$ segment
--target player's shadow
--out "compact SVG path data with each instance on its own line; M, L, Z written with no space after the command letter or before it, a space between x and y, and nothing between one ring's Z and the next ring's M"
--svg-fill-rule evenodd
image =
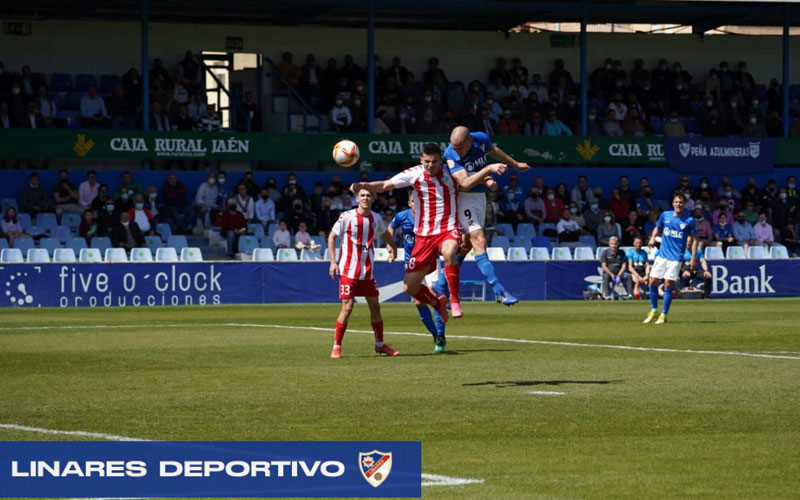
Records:
M517 350L513 349L460 349L458 350L447 350L443 353L439 354L431 352L425 353L416 353L402 354L402 356L409 357L438 356L447 355L445 356L467 355L475 353L482 353L513 352Z
M466 383L462 386L493 386L498 388L511 387L525 387L545 385L548 386L558 386L570 384L585 385L603 385L623 383L625 380L549 380L547 381L491 381L471 383Z

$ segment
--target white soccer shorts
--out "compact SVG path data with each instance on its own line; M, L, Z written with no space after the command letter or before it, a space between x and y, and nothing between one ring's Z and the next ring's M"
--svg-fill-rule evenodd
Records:
M678 281L679 273L682 265L682 261L671 261L659 256L660 257L656 257L650 273L650 277L653 278L663 279L673 281Z
M486 204L486 195L482 192L459 192L458 197L458 220L463 232L468 234L483 228L485 224Z

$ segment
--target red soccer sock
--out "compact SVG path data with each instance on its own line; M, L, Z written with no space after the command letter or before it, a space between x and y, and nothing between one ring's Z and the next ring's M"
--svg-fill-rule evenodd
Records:
M450 291L450 298L451 302L459 303L460 279L460 266L456 265L445 265L444 269L447 283Z
M383 342L383 323L384 322L381 321L377 322L372 322L371 324L374 332L376 343L379 342Z
M421 285L417 293L412 296L422 303L427 305L436 306L438 299L432 291L425 285Z
M335 339L334 345L338 345L341 346L342 342L347 326L346 324L343 324L338 321L336 322Z

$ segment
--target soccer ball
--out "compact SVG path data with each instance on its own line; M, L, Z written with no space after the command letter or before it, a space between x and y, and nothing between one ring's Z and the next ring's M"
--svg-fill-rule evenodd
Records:
M360 156L359 148L353 141L347 140L341 140L334 146L332 154L334 161L339 165L343 167L351 167L357 162Z

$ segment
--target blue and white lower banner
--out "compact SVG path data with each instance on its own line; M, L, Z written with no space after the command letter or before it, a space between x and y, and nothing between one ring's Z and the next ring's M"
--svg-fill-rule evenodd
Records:
M417 498L421 497L421 442L415 442L168 442L0 442L0 497L5 498L132 498L220 498L273 498L278 497L309 498Z

